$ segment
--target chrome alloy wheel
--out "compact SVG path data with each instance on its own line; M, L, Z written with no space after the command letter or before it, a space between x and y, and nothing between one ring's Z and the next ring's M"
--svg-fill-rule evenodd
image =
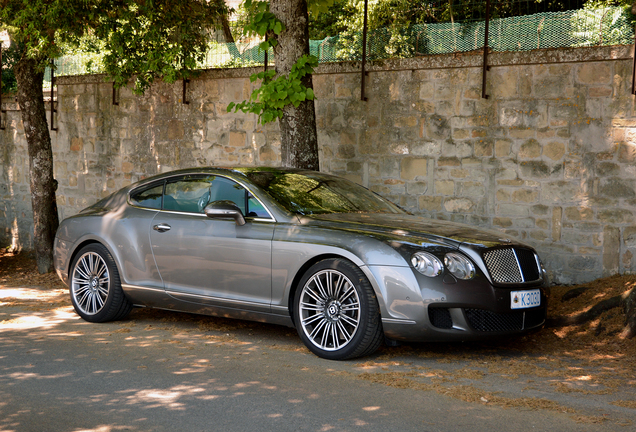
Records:
M94 252L87 252L78 259L73 270L72 278L71 293L78 308L86 315L94 315L101 311L107 299L110 288L110 279L107 265L101 256Z
M359 328L361 308L358 293L351 281L342 272L335 270L323 270L313 275L304 285L300 294L299 314L303 331L312 344L325 351L337 351L350 343Z

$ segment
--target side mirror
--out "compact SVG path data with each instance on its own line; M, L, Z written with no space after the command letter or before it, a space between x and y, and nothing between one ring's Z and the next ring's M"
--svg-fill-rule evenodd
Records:
M235 220L236 224L240 226L245 225L246 222L243 214L239 207L234 202L227 200L218 200L220 201L215 201L207 205L204 209L205 215L209 218L217 218L221 219L226 218L231 218Z

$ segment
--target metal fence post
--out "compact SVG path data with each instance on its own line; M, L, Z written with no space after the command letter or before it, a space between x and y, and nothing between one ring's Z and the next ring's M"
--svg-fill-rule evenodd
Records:
M489 68L487 61L489 45L488 46L489 30L489 20L490 4L490 0L486 0L486 6L485 29L485 37L483 51L483 61L482 84L482 98L488 99L488 95L486 94L486 90L487 72Z
M113 82L112 85L112 105L117 106L119 105L119 103L116 99L117 94L117 90L115 86L115 82Z
M367 33L367 26L368 4L368 0L365 0L364 7L363 33L362 51L361 84L361 100L364 101L368 100L365 94L366 60L366 55Z
M183 80L183 86L182 103L188 105L190 102L186 100L187 92L187 85L190 81L189 79L185 78Z
M50 64L51 76L51 88L50 95L51 115L50 117L51 121L51 125L50 127L53 132L59 130L54 125L56 109L55 107L54 94L55 80L54 69L55 65L52 59Z
M5 130L4 122L3 121L3 114L5 114L5 110L2 109L2 81L1 76L3 67L2 56L2 42L0 42L0 130Z
M632 79L632 87L631 94L634 95L636 94L636 25L635 27L634 48L633 60Z

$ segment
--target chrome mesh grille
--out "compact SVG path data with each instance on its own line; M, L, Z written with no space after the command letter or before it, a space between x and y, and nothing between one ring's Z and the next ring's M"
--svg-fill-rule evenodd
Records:
M533 251L528 249L499 248L490 250L483 253L483 259L494 283L517 283L537 281L542 277Z

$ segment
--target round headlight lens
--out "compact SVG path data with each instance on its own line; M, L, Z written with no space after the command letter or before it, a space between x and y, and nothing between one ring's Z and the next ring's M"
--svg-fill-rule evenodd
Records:
M460 254L456 253L447 253L444 258L444 263L448 269L453 275L459 279L465 280L473 278L475 274L475 268L472 262L466 257Z
M437 276L441 274L443 270L443 265L440 259L433 255L427 252L417 252L411 256L411 262L414 268L419 272L424 275L428 277L433 277Z

